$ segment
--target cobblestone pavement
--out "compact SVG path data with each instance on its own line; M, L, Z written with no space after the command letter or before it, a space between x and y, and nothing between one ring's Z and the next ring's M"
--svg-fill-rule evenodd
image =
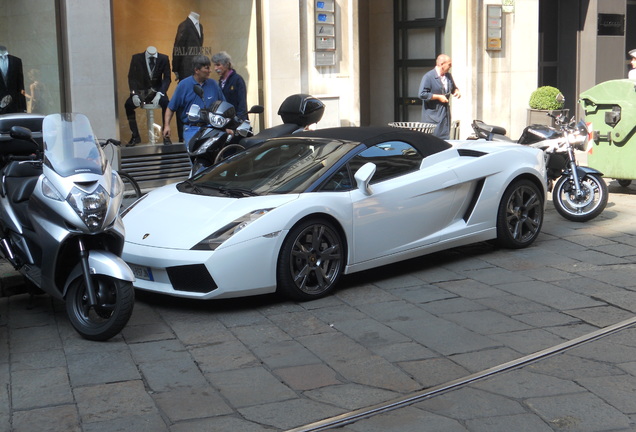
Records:
M343 431L489 431L636 431L636 327L630 324L636 310L636 185L626 189L611 181L609 206L599 218L587 223L574 223L559 217L550 201L542 233L533 247L517 251L499 250L487 244L465 247L346 277L336 294L314 302L296 303L269 296L202 303L139 293L132 319L122 333L105 344L82 340L70 327L61 304L43 296L16 294L0 298L0 431L153 431L319 431L326 423ZM622 322L628 325L607 335L541 357L518 366L497 371L497 366L564 344ZM20 287L11 268L0 267L3 293L10 294ZM389 410L379 408L415 395L423 396ZM368 417L362 411L373 406L378 414ZM353 422L346 421L350 412L359 413Z

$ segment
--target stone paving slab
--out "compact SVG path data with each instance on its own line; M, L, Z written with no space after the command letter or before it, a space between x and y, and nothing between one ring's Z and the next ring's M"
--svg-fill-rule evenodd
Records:
M209 302L198 302L139 293L132 318L122 333L104 344L82 340L69 325L62 304L45 295L29 297L20 279L5 262L0 265L0 432L61 430L106 432L119 430L154 431L284 431L414 394L531 354L633 317L636 307L636 227L636 188L621 189L610 183L610 206L599 218L587 223L573 223L558 216L549 201L543 231L533 247L516 251L501 250L485 243L448 251L346 277L336 294L314 302L294 303L271 296ZM462 385L424 400L343 426L341 431L619 431L636 430L636 327L627 329L525 366Z

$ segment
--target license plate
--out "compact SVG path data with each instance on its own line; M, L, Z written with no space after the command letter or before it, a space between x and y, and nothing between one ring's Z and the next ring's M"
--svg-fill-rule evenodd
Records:
M154 281L154 280L151 269L148 267L141 266L130 264L129 265L129 266L133 272L134 276L138 279L146 280L150 281Z

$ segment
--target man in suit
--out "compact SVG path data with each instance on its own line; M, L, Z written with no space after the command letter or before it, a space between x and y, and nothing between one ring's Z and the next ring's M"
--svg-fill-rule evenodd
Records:
M131 60L128 77L129 87L131 94L125 103L125 109L130 128L133 136L126 146L133 146L141 142L141 140L135 116L135 109L143 104L151 103L160 105L162 109L162 120L165 116L165 112L169 102L168 98L166 94L171 82L170 71L170 64L168 56L163 54L158 53L155 47L149 46L144 53L133 54ZM171 144L170 140L166 137L163 144Z
M11 113L17 113L26 112L26 102L22 62L20 58L9 54L5 46L0 46L0 114Z
M172 66L172 70L175 74L176 81L180 81L189 77L194 73L193 65L192 61L195 56L202 54L201 49L204 39L203 28L199 20L201 16L197 13L191 11L186 19L178 25L173 51ZM177 115L177 128L179 141L183 143L183 125L181 117Z
M451 95L459 98L461 95L449 71L452 66L452 60L447 54L441 54L437 56L435 68L425 74L421 81L419 89L419 96L423 101L422 114L421 121L425 123L432 123L438 125L432 134L446 140L450 138L450 130L451 118L449 106L449 102Z

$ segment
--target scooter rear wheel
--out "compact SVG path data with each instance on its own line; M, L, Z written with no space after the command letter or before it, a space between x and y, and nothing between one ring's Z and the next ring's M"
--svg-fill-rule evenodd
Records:
M95 275L91 276L97 292L98 306L89 307L85 281L83 275L71 282L66 298L66 310L71 324L80 335L89 340L102 341L108 340L120 332L127 323L132 314L134 303L134 290L131 282L125 281L102 275Z

